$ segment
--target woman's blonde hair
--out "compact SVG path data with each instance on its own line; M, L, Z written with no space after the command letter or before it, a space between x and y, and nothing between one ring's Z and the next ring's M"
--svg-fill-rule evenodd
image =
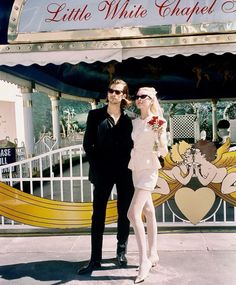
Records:
M157 95L157 92L155 88L151 87L141 87L140 89L139 87L138 94L140 91L144 94L148 95L153 101L153 103L150 109L153 114L158 116L163 117L163 111L160 105L156 95Z

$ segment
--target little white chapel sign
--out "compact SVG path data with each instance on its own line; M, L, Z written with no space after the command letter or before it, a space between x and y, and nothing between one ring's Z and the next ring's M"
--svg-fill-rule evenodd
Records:
M18 6L15 10L17 27L15 30L18 34L35 33L74 31L112 29L124 29L141 28L174 25L203 25L214 24L215 31L210 32L218 32L227 29L236 30L236 1L230 0L203 0L199 1L191 0L99 0L42 0L38 1L32 0L14 0Z
M133 26L150 26L172 24L196 23L209 22L221 22L235 20L236 16L236 1L222 0L195 1L183 0L116 0L109 1L89 0L71 0L67 1L55 0L43 0L39 1L27 0L23 8L19 29L20 32L28 32L49 31L73 29L86 29Z

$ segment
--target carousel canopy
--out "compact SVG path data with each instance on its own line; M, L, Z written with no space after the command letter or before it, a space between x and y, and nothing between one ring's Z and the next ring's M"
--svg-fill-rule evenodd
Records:
M139 39L122 39L56 42L38 43L17 43L9 44L8 35L9 18L12 10L13 0L8 0L0 2L0 70L32 82L33 86L37 84L50 88L62 94L66 94L83 98L90 98L101 99L105 98L107 86L112 78L121 78L128 82L131 95L141 86L154 86L159 92L160 100L184 100L192 99L197 100L215 98L234 98L236 87L236 47L234 34L228 35L216 33L209 35L184 36L160 38L156 37L151 37ZM217 38L221 38L220 43L215 43Z

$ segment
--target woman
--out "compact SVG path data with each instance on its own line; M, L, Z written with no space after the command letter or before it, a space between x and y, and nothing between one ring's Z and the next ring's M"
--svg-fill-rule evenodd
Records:
M155 211L151 195L157 183L158 177L158 171L161 167L159 159L160 156L166 156L168 150L167 148L166 121L164 120L162 111L156 97L157 91L151 87L143 87L138 90L135 101L137 107L141 112L140 117L133 120L133 126L132 137L134 144L134 146L131 152L131 158L129 163L129 167L132 171L133 181L135 188L135 192L128 211L128 217L134 229L135 234L139 251L139 273L134 283L136 284L142 282L147 276L152 266L156 265L159 259L157 252L157 229ZM142 212L146 219L149 254L147 254L146 244L145 229L142 220Z

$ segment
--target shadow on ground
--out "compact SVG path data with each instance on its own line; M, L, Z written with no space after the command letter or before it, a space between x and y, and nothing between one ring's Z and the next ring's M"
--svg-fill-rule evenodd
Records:
M119 276L112 275L112 270L118 269L114 259L105 259L102 263L102 268L99 272L99 276L93 276L95 271L94 271L92 275L78 275L77 270L81 267L87 263L85 262L71 262L59 260L40 261L36 262L23 263L0 266L0 273L1 279L10 280L15 280L23 278L31 278L38 281L47 282L45 281L52 282L51 285L63 284L75 280L81 281L96 280L102 281L113 280L131 280L134 278L132 276L128 276L121 273L126 273L121 269ZM136 268L136 266L127 266L127 269Z

